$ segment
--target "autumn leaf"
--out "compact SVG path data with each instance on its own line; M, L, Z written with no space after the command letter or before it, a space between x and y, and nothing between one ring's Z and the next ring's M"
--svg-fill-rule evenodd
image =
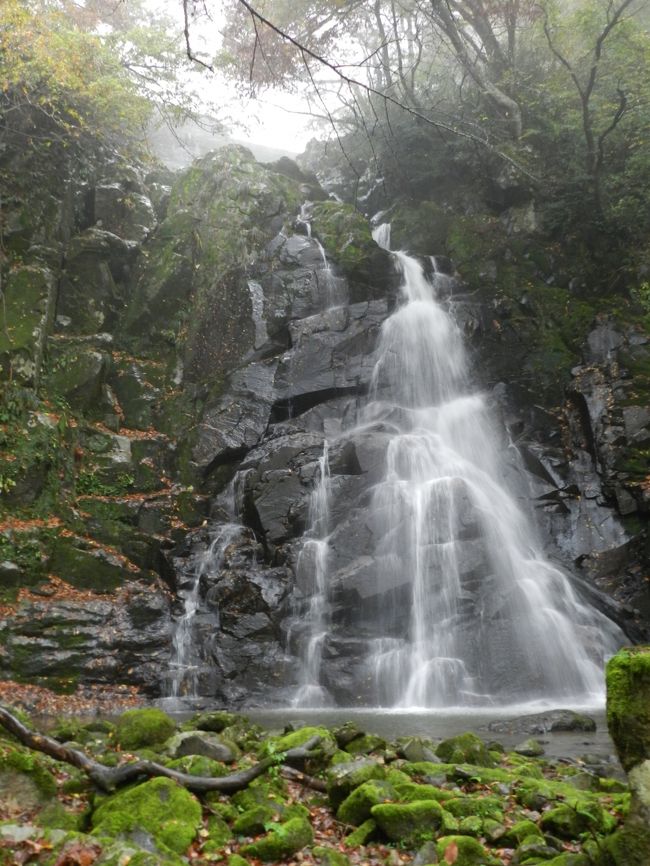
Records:
M459 853L458 846L456 842L451 842L446 848L444 854L444 862L448 864L452 864L456 862Z
M101 853L101 846L94 844L85 844L81 842L74 842L63 850L55 862L54 866L92 866L95 862Z

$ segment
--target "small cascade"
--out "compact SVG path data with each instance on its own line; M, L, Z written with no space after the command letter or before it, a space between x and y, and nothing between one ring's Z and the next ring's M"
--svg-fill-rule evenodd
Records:
M335 274L328 259L324 248L318 238L313 237L311 221L313 202L305 201L301 206L299 215L296 220L299 225L304 227L306 235L316 246L319 252L322 265L315 273L320 295L325 309L339 306L347 301L347 285L345 280Z
M372 232L372 236L378 246L386 250L390 250L391 236L391 223L382 223L374 228Z
M217 574L222 567L226 550L242 531L241 525L234 523L226 523L218 527L208 547L200 557L192 576L177 593L184 603L184 612L177 621L172 640L172 655L170 660L171 678L170 697L175 698L198 698L199 679L204 665L201 655L201 644L196 639L196 621L201 608L201 587L203 578Z
M310 598L307 616L307 629L300 641L301 674L299 687L292 703L296 706L314 707L331 705L331 701L327 692L320 683L321 666L323 647L328 631L328 572L329 490L330 478L327 440L319 462L319 477L310 498L309 523L310 527L303 541L297 564L297 577L303 593Z

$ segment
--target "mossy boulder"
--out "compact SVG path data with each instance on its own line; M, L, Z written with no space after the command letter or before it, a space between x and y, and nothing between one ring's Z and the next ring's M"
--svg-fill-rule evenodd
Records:
M485 847L475 839L465 835L450 835L438 839L436 848L439 860L443 863L453 863L457 866L501 866L502 861L491 855Z
M278 752L284 752L301 746L314 737L318 737L320 741L317 748L329 748L333 751L336 747L334 739L330 731L324 727L305 726L276 739L270 739L265 742L269 745L265 748Z
M9 743L1 742L0 747L0 811L9 818L20 816L27 812L38 810L52 803L56 792L56 786L54 777L48 768L48 761L44 757L28 751Z
M359 786L342 802L337 811L338 820L347 824L358 826L371 817L371 808L377 804L389 802L397 798L396 791L389 782L382 780L372 780Z
M504 833L501 838L504 844L514 848L526 838L536 835L543 839L542 833L534 822L527 819L523 819L510 826Z
M355 761L348 761L330 766L327 772L327 792L332 807L336 810L355 788L366 782L385 779L386 775L386 770L384 766L370 759L359 759Z
M390 275L393 271L389 252L378 247L373 239L367 219L351 205L340 202L327 201L315 203L312 214L312 229L323 245L329 258L337 265L349 280L350 301L356 302L387 294L390 286Z
M394 783L397 794L397 799L401 802L412 802L418 800L435 800L439 802L455 798L457 794L451 791L446 790L433 785L419 784L411 782L402 782L398 783Z
M361 824L357 829L344 838L346 843L349 847L355 847L363 845L377 837L378 829L377 822L372 819L368 819Z
M650 647L623 648L608 662L606 674L607 682L607 719L609 731L624 769L629 772L633 767L645 760L650 759Z
M31 385L38 380L46 336L54 315L56 280L51 271L43 267L28 265L10 272L4 288L2 313L3 327L0 331L0 368L3 378L11 378Z
M492 767L495 763L485 743L473 733L467 732L442 741L436 748L436 755L443 761L447 763L455 763L472 764L485 767Z
M323 846L313 846L312 853L317 862L325 866L350 866L350 860L346 855L336 849Z
M586 832L601 833L611 832L615 827L616 821L595 802L588 803L583 802L574 804L561 804L545 813L540 820L540 828L546 833L550 833L563 839L578 839L581 834Z
M456 817L461 818L474 815L502 822L504 818L503 809L503 802L500 798L493 796L475 797L468 796L449 799L444 802L444 808L449 812Z
M126 837L136 840L149 837L163 853L169 850L178 854L184 853L195 837L201 822L202 812L200 803L192 794L168 778L155 778L106 798L95 810L91 819L94 832L98 835Z
M254 836L264 832L267 824L278 818L278 811L270 805L263 804L259 804L243 812L235 821L232 828L235 834L241 836Z
M176 728L174 721L164 712L156 708L129 709L116 720L116 740L123 749L136 749L149 746L161 745L173 735Z
M236 725L245 721L243 717L224 710L199 713L183 726L190 729L220 733L225 729Z
M257 858L265 862L276 861L290 857L312 843L313 839L313 832L310 824L306 819L297 817L282 824L278 824L269 831L266 836L253 843L241 847L242 856Z
M372 807L371 816L389 840L409 846L415 845L436 833L442 825L442 807L435 800L417 801L406 804L393 803L389 804L380 804Z
M188 755L170 761L166 763L168 767L193 776L216 777L220 777L228 774L229 770L221 762L205 756L199 755ZM139 750L139 755L142 756L142 750ZM161 760L158 756L156 760Z
M180 732L171 737L166 747L167 752L173 759L189 755L199 755L218 761L229 763L237 759L240 755L240 751L237 745L219 735L210 732L196 731Z
M381 751L386 749L387 745L386 741L381 737L371 734L364 734L350 741L345 747L345 751L354 754L369 754L373 752Z

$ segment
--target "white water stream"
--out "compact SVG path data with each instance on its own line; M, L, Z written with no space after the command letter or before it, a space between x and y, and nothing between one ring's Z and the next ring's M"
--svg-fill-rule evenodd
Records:
M205 576L216 575L222 567L226 550L242 531L242 525L234 523L227 523L219 526L207 549L200 558L192 578L185 587L179 589L178 594L184 604L184 613L177 621L172 641L172 654L170 662L171 674L170 696L175 699L182 697L191 699L199 696L199 681L202 665L199 655L200 643L195 639L195 624L201 601L201 579Z
M387 442L383 477L373 490L370 510L375 546L373 560L378 586L407 586L406 611L403 594L379 611L378 636L368 641L364 664L377 706L442 708L546 701L560 705L599 703L604 695L603 670L605 659L626 639L616 625L577 596L567 575L545 558L533 526L504 482L500 440L483 396L471 388L462 336L453 318L436 299L436 286L450 279L436 273L428 280L419 261L399 251L394 256L402 275L401 302L382 327L370 397L355 429L344 434L348 439L373 430L385 432ZM332 700L321 684L321 661L328 628L328 550L327 449L312 499L311 528L305 538L298 574L308 566L313 578L307 634L302 647L302 674L294 705L309 707L326 706ZM374 231L377 242L389 247L390 228L382 225Z

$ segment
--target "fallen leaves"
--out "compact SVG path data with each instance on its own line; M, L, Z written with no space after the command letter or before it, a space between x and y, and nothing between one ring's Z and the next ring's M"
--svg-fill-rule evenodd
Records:
M458 857L459 851L458 846L456 842L451 842L446 848L444 854L444 862L448 864L454 864Z
M41 686L17 683L13 681L0 681L0 701L8 706L19 707L30 713L42 716L78 715L83 716L104 714L108 715L143 704L136 687L124 685L109 686L81 686L72 694L60 695Z

